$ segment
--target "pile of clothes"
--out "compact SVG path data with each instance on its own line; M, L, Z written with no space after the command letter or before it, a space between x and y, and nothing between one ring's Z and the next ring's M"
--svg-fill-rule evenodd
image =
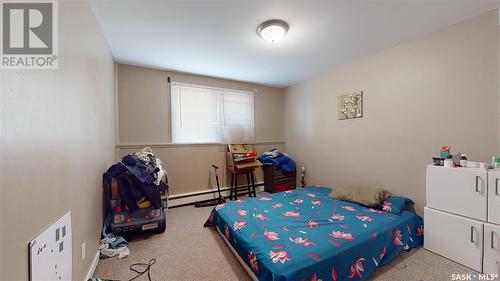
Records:
M109 257L118 256L120 259L129 255L128 243L124 238L118 235L108 232L113 220L113 217L120 216L122 205L126 208L127 212L131 214L140 209L152 207L154 210L159 210L163 207L161 195L165 193L168 187L168 183L167 174L162 165L162 161L153 154L151 148L147 147L136 153L126 155L122 159L122 161L111 166L103 175L103 180L110 187L111 198L110 209L105 217L102 233L102 239L99 246L101 257Z
M271 164L282 172L285 173L294 173L296 169L296 165L293 159L292 159L285 153L281 152L276 149L272 149L268 151L263 153L263 155L262 155L257 158L261 163L266 164Z
M102 239L99 244L100 258L107 258L117 256L121 259L128 256L130 252L129 253L128 243L123 237L107 232L107 227L110 223L112 216L107 216L105 220L104 225L102 231Z
M123 157L121 162L113 165L108 169L104 175L104 181L110 185L114 177L118 183L118 190L120 198L125 201L129 211L132 213L139 209L142 202L149 201L153 207L158 209L162 207L161 193L164 193L168 186L168 183L166 171L163 169L161 160L153 155L151 148L147 147L136 153L130 154Z

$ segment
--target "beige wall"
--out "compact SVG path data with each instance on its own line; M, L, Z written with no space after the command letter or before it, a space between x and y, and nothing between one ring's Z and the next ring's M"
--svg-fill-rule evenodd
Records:
M425 201L425 169L432 157L438 155L441 145L452 145L453 152L465 152L472 160L489 161L492 154L498 153L499 143L499 75L499 51L496 12L490 12L480 16L352 63L294 86L287 89L285 97L285 138L287 151L306 164L308 183L335 186L353 184L385 187L396 194L407 196L415 200L417 209L421 214ZM364 92L364 117L360 119L337 121L337 96L359 90Z
M257 143L256 147L259 152L272 147L283 148L283 117L284 89L270 87L210 77L152 69L134 66L118 64L118 104L119 142L117 154L119 160L123 155L137 150L144 146L153 145L153 150L166 164L171 186L171 195L200 191L205 191L214 186L214 180L211 174L211 164L217 164L224 168L224 147L216 145L172 145L170 134L170 85L167 81L167 77L171 77L172 81L243 90L251 90L255 92L255 122ZM224 181L223 186L228 186Z
M59 70L0 71L1 94L0 99L1 126L0 165L0 280L28 280L28 242L68 211L72 211L73 251L73 280L83 280L89 268L97 250L101 226L101 178L106 166L114 161L115 145L114 110L115 106L114 73L114 61L87 2L83 1L59 1ZM87 241L87 257L82 261L80 257L80 245Z

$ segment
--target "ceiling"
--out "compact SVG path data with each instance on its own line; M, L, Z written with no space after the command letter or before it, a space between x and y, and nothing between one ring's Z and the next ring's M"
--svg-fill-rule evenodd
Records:
M399 44L435 30L454 24L498 7L498 0L442 0L438 1L420 0L308 1L196 1L114 1L92 0L91 5L116 61L123 63L211 76L281 87L292 85L339 66L389 47ZM257 26L264 21L273 18L283 19L289 23L290 29L286 37L275 44L262 40L256 33Z

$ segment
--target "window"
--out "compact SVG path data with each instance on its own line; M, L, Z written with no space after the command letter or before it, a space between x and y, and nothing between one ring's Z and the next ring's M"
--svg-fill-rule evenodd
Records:
M194 85L173 82L171 88L172 132L172 143L251 143L255 142L254 118L254 93L252 92L224 89Z

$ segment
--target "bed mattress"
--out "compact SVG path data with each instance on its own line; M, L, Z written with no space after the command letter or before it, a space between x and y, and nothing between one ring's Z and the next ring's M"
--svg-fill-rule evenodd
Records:
M377 267L387 264L402 251L421 246L423 241L423 223L421 218L412 212L406 211L399 215L329 198L330 189L326 187L309 187L305 188L235 201L215 206L205 224L206 227L212 226L217 228L224 236L232 249L251 270L258 280L274 280L278 281L293 280L365 280Z

